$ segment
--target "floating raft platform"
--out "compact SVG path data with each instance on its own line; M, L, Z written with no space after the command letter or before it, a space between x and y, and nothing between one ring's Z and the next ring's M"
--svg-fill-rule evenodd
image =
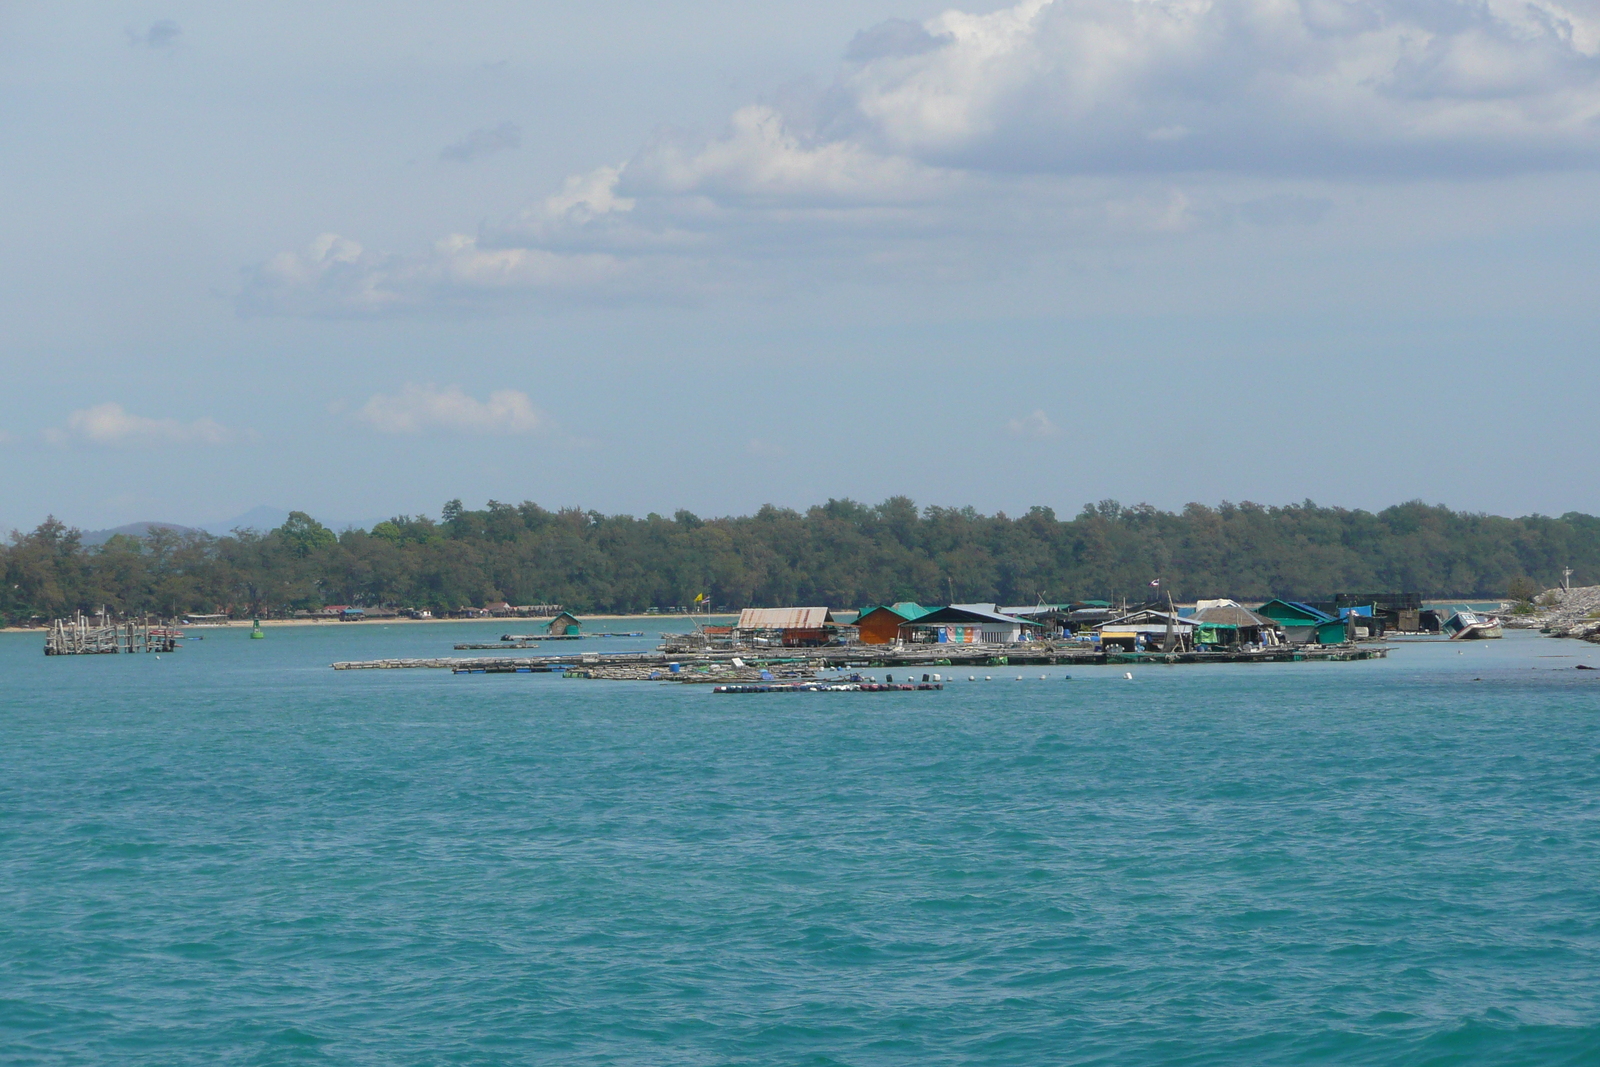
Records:
M660 670L664 680L682 680L677 676L712 667L766 667L782 665L814 672L831 668L854 669L907 668L934 670L940 667L1147 665L1315 662L1347 662L1387 658L1388 646L1358 644L1285 646L1233 651L1167 652L1100 652L1075 643L1029 642L1015 645L898 647L855 645L767 652L746 650L705 652L572 652L523 657L446 657L344 661L330 664L336 670L427 668L453 670L461 668L497 673L546 673L542 671L516 672L517 667L571 668L597 678L620 678L624 673L589 668L629 667Z
M827 692L907 692L944 690L943 682L911 683L825 682L815 682L735 684L719 685L713 688L713 693L739 694Z

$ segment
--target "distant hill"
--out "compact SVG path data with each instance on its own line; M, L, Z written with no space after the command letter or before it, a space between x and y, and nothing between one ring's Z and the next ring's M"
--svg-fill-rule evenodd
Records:
M182 533L207 533L218 537L230 535L235 529L252 529L264 534L281 526L291 514L288 510L263 505L255 507L244 513L231 519L206 522L196 527L161 521L141 521L107 529L84 532L81 543L88 548L101 545L117 534L140 537L147 536L152 530L161 529ZM344 522L329 524L332 529L340 531L353 526L365 531L384 519L374 519L359 523Z
M254 529L264 533L280 527L291 513L286 509L261 505L231 519L205 523L201 525L205 531L217 536L224 536L236 529Z
M171 523L155 521L131 523L108 529L84 532L80 543L85 546L90 547L104 544L114 536L121 535L136 537L146 537L154 530L166 530L181 534L204 532L195 528Z

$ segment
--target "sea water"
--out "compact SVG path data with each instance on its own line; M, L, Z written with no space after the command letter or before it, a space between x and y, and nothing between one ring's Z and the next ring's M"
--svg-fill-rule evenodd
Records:
M44 658L39 635L0 635L0 1063L17 1064L1571 1064L1600 1062L1600 670L1600 647L1512 632L1502 642L1398 644L1388 660L1356 663L1110 668L960 670L944 692L730 696L693 686L418 670L331 672L334 659L447 654L454 641L494 639L504 625L359 625L210 632L174 654Z

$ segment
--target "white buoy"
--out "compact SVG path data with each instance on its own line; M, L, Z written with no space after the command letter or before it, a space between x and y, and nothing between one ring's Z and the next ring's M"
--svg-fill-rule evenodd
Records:
M1131 672L1125 672L1125 679L1132 680L1133 676Z
M1045 675L1041 675L1039 680L1046 680L1047 676Z
M976 681L976 677L974 674L973 676L969 676L969 682L974 682Z
M1023 676L1017 676L1016 679L1019 682L1023 680Z
M992 680L992 676L985 676L985 681L987 681Z

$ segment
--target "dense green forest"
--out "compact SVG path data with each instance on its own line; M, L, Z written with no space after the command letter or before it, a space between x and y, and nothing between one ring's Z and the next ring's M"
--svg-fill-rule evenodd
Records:
M1015 517L916 504L897 496L875 506L838 499L802 512L769 506L750 516L702 519L686 511L642 517L489 502L482 511L447 503L439 520L402 515L370 529L335 533L299 511L270 533L242 529L224 537L166 531L84 547L80 533L52 519L0 547L0 613L12 622L107 606L118 612L167 615L205 611L271 615L330 604L385 605L445 611L493 602L562 604L574 610L627 612L688 603L704 592L718 608L819 603L842 609L895 600L1023 603L1144 596L1153 577L1176 597L1319 598L1339 592L1410 591L1438 597L1500 597L1515 588L1549 587L1569 565L1578 584L1600 583L1600 518L1583 514L1502 518L1411 502L1375 513L1314 505L1192 504L1177 513L1104 501L1065 521L1041 506Z

